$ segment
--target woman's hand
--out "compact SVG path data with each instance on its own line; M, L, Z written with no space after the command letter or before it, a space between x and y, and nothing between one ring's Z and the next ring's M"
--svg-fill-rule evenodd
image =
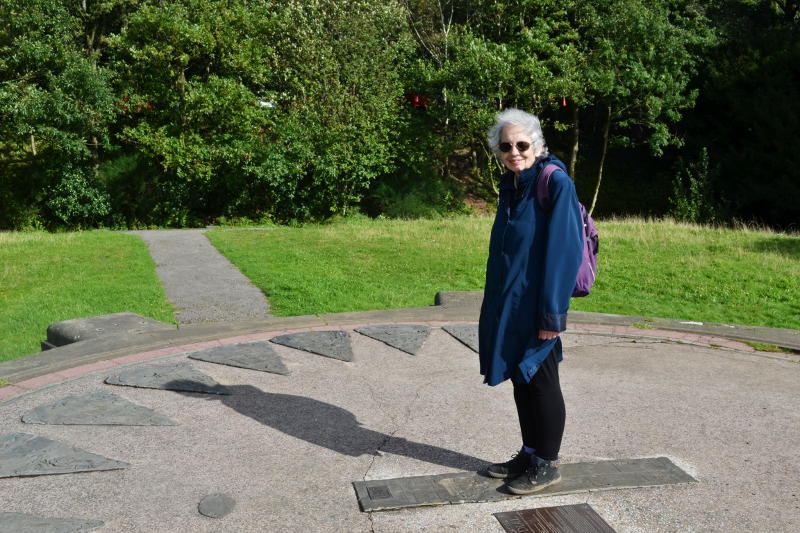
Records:
M547 340L555 338L559 336L561 332L544 330L539 330L539 333L538 338L541 340Z

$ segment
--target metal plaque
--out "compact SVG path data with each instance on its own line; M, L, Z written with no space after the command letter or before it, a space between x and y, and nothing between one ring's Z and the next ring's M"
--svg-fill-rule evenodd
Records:
M507 533L615 533L614 529L609 526L594 510L589 504L581 504L549 507L497 513L493 514Z
M353 482L354 488L362 511L376 511L424 506L495 501L519 497L506 490L502 479L496 479L477 472L461 472L448 474ZM657 458L629 459L567 464L560 465L562 481L530 496L545 496L602 490L644 487L697 482L666 457Z

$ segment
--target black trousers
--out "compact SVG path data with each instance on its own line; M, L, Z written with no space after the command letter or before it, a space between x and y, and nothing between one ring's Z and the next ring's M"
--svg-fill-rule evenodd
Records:
M557 460L564 431L566 414L565 406L559 380L558 365L555 355L551 352L533 377L530 382L521 384L513 382L514 394L524 446L536 449L536 455L546 460Z

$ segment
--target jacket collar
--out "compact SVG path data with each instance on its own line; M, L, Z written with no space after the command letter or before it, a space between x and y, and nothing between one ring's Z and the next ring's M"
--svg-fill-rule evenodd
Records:
M536 179L540 172L553 158L552 154L548 154L537 158L532 166L522 171L519 177L519 183L520 189ZM501 176L500 186L500 190L513 190L515 187L514 173L510 171L508 171Z

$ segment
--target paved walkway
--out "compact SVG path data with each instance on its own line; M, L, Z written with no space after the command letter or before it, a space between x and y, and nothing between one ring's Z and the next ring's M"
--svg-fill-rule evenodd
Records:
M204 234L205 229L189 229L185 230L146 230L125 232L141 237L146 243L157 266L156 271L161 280L168 298L176 308L176 319L180 325L207 322L226 322L259 318L268 314L269 305L264 294L229 261L213 247Z
M796 356L754 352L749 346L705 332L699 324L673 325L696 329L688 332L631 327L631 317L577 314L564 338L566 347L561 376L569 414L561 462L665 456L699 481L693 484L598 492L366 513L360 511L351 482L482 469L489 461L504 460L520 446L509 383L493 388L481 384L475 353L441 327L474 322L478 315L474 297L457 294L435 306L402 310L284 318L222 324L202 324L75 343L0 366L0 376L13 383L0 389L1 434L21 433L45 438L129 465L125 469L57 475L0 478L1 512L60 518L80 518L104 523L97 532L253 532L314 531L327 532L502 531L494 512L587 502L618 532L717 531L800 531L800 365ZM264 341L288 333L321 331L347 331L353 357L347 362L268 342L290 373L285 375L189 359L188 355L212 348ZM148 409L178 424L156 426L31 424L20 417L71 396L108 392ZM228 396L107 384L106 378L144 369L153 364L184 363L228 389ZM354 330L362 325L409 323L432 328L417 355L411 355ZM205 496L222 493L235 500L231 513L216 519L199 514L197 505Z

